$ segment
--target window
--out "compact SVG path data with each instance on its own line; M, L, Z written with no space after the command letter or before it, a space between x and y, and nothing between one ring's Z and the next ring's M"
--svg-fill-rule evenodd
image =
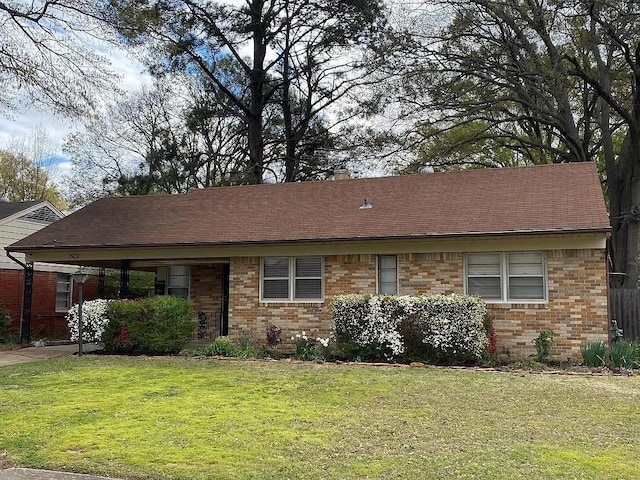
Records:
M58 273L57 276L56 301L56 311L66 311L70 309L71 305L72 280L70 274L64 274Z
M516 253L475 253L466 255L466 290L469 295L477 295L487 300L506 301L546 301L545 260L542 252L518 252Z
M168 295L185 298L189 298L190 272L189 266L184 266L174 265L169 267L168 271L167 292Z
M323 296L323 264L322 257L267 257L262 260L262 300L292 301L321 300Z
M388 295L397 295L397 257L390 255L380 255L378 258L378 293Z

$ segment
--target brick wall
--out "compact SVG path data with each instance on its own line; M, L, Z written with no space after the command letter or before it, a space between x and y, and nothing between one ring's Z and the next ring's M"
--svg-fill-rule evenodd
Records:
M509 354L513 358L524 358L535 354L534 340L543 329L550 328L556 333L557 339L552 351L553 358L562 360L579 356L579 348L582 343L598 340L607 340L608 330L606 278L604 250L555 250L547 251L549 301L542 304L488 304L488 311L496 330L499 350ZM267 339L264 332L269 324L281 326L283 343L290 342L289 338L304 329L310 337L325 336L331 331L330 300L335 294L352 293L376 293L376 255L325 256L325 303L267 303L259 301L260 259L256 257L232 258L230 266L230 336L248 334L263 342ZM399 294L406 295L464 293L463 263L465 254L459 253L402 254L398 256Z
M376 270L375 255L341 255L324 257L325 271L325 302L260 302L259 297L260 267L260 257L246 257L232 258L230 264L229 335L234 336L249 335L261 343L266 343L266 327L274 324L282 328L281 336L284 350L291 346L290 338L304 330L310 338L328 337L331 327L330 299L335 295L345 293L375 293L376 280L375 275Z
M217 337L220 331L220 321L222 298L222 265L216 264L210 265L195 265L191 266L191 298L194 300L196 312L202 312L206 314L206 322L205 331L201 332L205 339L211 339Z
M68 339L68 331L65 318L66 312L55 312L56 302L57 272L41 272L35 271L34 277L31 318L31 339L45 338L52 339ZM24 278L22 270L8 270L2 269L0 273L0 301L9 310L12 320L12 329L19 333L23 296ZM97 295L98 281L96 277L90 277L83 287L83 300L95 299ZM77 302L78 285L74 285L73 302Z

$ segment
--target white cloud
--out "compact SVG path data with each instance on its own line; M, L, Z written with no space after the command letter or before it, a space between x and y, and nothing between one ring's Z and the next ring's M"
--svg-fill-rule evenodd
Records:
M58 115L47 109L39 109L37 105L24 105L16 112L10 112L0 111L0 148L6 148L10 145L12 137L28 138L35 126L41 125L46 130L53 149L51 154L61 156L63 143L66 136L81 128L81 119L71 119ZM122 91L133 91L150 82L151 78L145 71L145 67L139 62L129 56L124 51L111 47L100 52L109 58L110 64L109 68L119 77L117 84ZM113 100L114 91L107 100Z

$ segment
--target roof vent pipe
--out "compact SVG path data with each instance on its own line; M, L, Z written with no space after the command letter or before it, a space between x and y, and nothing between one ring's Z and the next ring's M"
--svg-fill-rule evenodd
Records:
M344 168L338 168L334 169L334 180L343 180L350 179L351 175L348 169Z

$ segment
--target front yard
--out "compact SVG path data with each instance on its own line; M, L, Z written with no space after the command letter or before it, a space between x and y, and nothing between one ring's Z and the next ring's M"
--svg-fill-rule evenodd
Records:
M256 361L224 361L178 358L85 356L0 368L0 466L20 465L143 479L215 479L384 478L388 479L493 478L634 478L640 469L640 377L563 375L489 372L457 369L305 364Z

